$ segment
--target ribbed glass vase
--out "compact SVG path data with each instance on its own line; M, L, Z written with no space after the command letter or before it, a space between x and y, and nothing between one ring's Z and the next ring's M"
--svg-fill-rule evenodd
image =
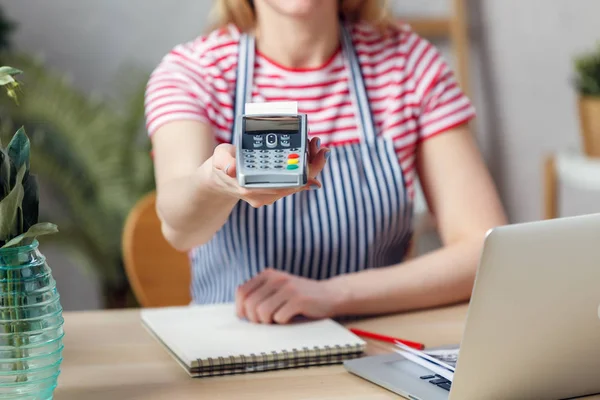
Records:
M52 400L60 370L63 347L63 324L62 309L55 281L45 258L39 250L37 240L29 245L4 249L0 249L0 399L39 400Z

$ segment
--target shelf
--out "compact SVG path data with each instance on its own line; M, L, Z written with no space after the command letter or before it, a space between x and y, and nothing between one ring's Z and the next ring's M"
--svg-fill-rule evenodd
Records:
M448 18L410 18L401 20L411 26L411 27L418 35L430 38L447 37L451 34L451 20Z

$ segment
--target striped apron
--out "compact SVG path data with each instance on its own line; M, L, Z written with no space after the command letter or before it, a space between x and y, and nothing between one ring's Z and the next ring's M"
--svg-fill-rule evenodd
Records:
M242 200L237 204L224 225L209 242L191 251L192 275L191 291L193 303L215 303L232 302L237 287L266 268L279 269L295 275L318 280L372 268L387 266L401 262L407 253L412 235L412 205L407 196L403 173L391 141L377 136L358 59L347 27L342 27L343 51L351 77L349 83L360 134L360 142L332 147L330 156L319 178L323 186L320 190L304 191L281 199L270 205L255 209ZM245 102L251 102L255 54L253 36L242 35L239 48L234 121L239 121L235 116L244 111Z

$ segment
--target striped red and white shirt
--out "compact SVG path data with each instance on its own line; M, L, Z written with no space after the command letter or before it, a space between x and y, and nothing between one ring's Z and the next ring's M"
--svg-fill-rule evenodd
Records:
M350 30L359 59L378 135L392 140L405 177L408 192L412 197L414 191L416 147L419 142L470 120L475 114L471 103L458 86L452 71L434 46L416 34L407 26L400 26L385 36L368 24L358 23ZM163 59L153 72L148 82L146 96L146 117L148 134L152 135L161 125L176 120L194 120L211 124L217 142L231 143L232 133L239 31L235 26L231 25L226 28L203 35L192 41L175 46ZM278 64L257 51L254 78L253 101L297 101L299 112L307 114L311 135L320 137L322 146L333 146L356 141L360 138L348 84L349 72L345 67L341 47L322 67L311 69L290 69Z

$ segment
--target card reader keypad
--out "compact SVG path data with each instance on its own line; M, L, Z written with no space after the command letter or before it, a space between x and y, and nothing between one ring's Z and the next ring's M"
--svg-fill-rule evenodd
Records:
M299 148L291 148L288 150L281 149L271 150L252 150L244 149L244 168L266 170L296 170L301 167L302 157L301 157Z

